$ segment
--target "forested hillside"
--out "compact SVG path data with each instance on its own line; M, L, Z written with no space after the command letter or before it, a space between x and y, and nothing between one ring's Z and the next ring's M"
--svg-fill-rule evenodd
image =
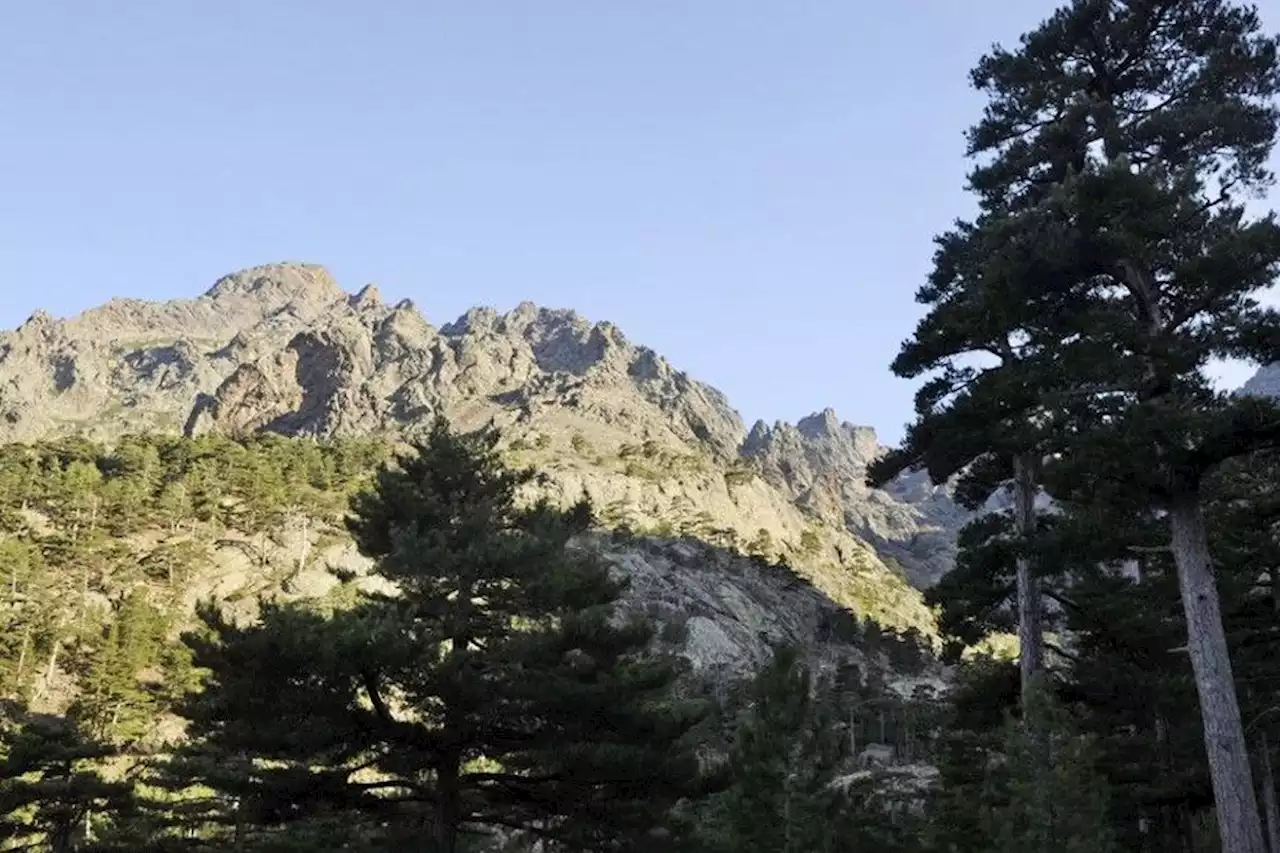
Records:
M319 678L344 660L348 631L368 631L365 609L382 609L381 625L415 594L436 602L421 618L446 605L436 579L423 588L395 568L405 558L427 571L466 571L487 536L499 536L514 519L537 546L523 556L493 556L512 567L492 569L507 580L483 595L490 621L498 589L514 582L526 591L508 603L522 631L550 630L576 611L623 617L615 648L592 627L553 659L594 684L596 663L618 655L618 681L595 684L596 701L614 701L630 688L681 711L667 735L645 723L631 737L660 739L639 749L711 751L680 773L724 808L740 794L724 788L723 761L734 761L734 733L745 705L743 660L719 669L690 633L711 630L728 642L734 617L660 607L639 571L649 565L680 573L682 555L627 531L593 540L594 519L586 505L566 511L515 497L536 480L502 464L491 439L456 437L438 427L419 463L412 452L376 478L392 447L382 440L308 441L265 435L250 439L128 437L109 448L83 441L5 446L0 453L0 501L5 571L0 686L8 706L0 803L8 812L7 844L138 849L147 844L226 844L224 810L247 795L248 778L221 779L199 755L229 733L232 712L259 731L257 745L219 746L279 763L297 725L319 738L326 725L350 725L324 715L363 704L386 726L394 713L417 719L408 685L375 689L358 673L360 696L343 700L338 680L312 686L291 706L288 692L296 677ZM756 622L766 641L803 649L775 678L820 678L820 707L837 695L858 698L862 711L842 721L844 733L825 745L820 781L848 771L859 743L876 743L912 766L929 755L937 693L909 685L930 684L931 652L918 631L898 637L831 604L790 570L759 557L705 555L697 562L739 574L739 596L779 596L772 622ZM368 823L337 827L299 801L295 818L276 813L267 798L315 798L315 809L352 808L355 815L397 806L368 796L381 782L344 807L312 788L291 795L287 774L255 792L261 812L233 834L247 850L336 842L358 827L364 843L391 843ZM429 483L450 463L464 482L490 482L507 509L491 509L482 496L458 517L460 541L435 554L426 543L405 553L387 536L444 510ZM459 816L459 826L518 837L531 820L567 820L565 831L622 832L629 818L522 811L517 798L497 813ZM509 764L514 775L531 756L502 758L512 745L499 739L468 746L466 768L480 779ZM643 787L643 828L686 837L681 817L660 799L656 781ZM561 703L562 726L577 726L587 694L567 683L550 697L519 700ZM325 770L333 746L319 748L290 772L344 779L358 768L342 762ZM375 558L374 573L330 562L318 571L313 563L346 551L353 533L362 553ZM394 672L397 653L387 626L362 642ZM504 646L493 660L509 667L526 653ZM797 727L813 724L804 704L788 711ZM562 802L587 796L577 788L556 795ZM384 749L369 743L353 752L371 757ZM726 811L724 836L742 831ZM604 733L571 735L585 747ZM551 596L544 615L535 610L539 596ZM197 793L228 784L225 796ZM683 583L690 603L699 581ZM619 575L616 554L632 563ZM223 702L248 702L235 712ZM415 499L404 488L428 490Z
M157 704L188 681L187 664L174 641L199 598L209 594L221 567L247 562L254 568L228 597L252 597L259 591L287 589L291 577L305 568L313 550L335 537L353 490L367 481L389 448L379 441L350 441L320 444L268 437L242 442L216 437L195 439L126 438L109 450L94 443L73 440L34 446L10 444L0 448L0 547L5 569L0 687L6 695L27 697L37 705L59 706L73 689L100 735L120 727L147 730L154 721ZM150 674L150 683L135 683L140 672Z

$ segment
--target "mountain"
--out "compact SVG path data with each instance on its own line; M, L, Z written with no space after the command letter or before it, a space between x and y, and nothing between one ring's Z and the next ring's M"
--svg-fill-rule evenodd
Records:
M917 586L927 586L937 581L954 563L956 533L971 515L955 503L947 485L934 486L924 473L914 472L898 478L885 489L872 489L864 483L868 465L889 448L880 444L873 429L840 421L831 408L791 424L778 423L771 427L757 421L741 449L744 455L757 461L765 477L791 497L803 509L848 530L874 546L882 558L898 563Z
M1240 389L1240 393L1262 396L1280 397L1280 364L1272 364L1260 368L1244 384Z
M678 373L649 350L629 345L611 324L590 324L571 312L540 309L527 302L505 316L482 307L437 330L409 302L385 306L373 287L348 297L322 267L284 264L255 268L223 278L200 298L162 303L117 299L69 320L57 321L40 312L0 341L0 440L19 440L72 431L103 437L146 429L247 433L262 430L305 436L343 436L405 427L442 410L467 422L497 417L501 425L530 422L544 408L580 409L589 420L646 438L698 443L720 456L733 456L743 431L740 420L720 395Z
M495 423L508 461L546 474L538 489L563 504L588 494L603 528L581 539L630 581L621 607L655 621L660 645L688 661L698 689L722 692L761 668L779 645L796 646L821 673L855 672L905 697L940 685L941 669L918 654L936 633L935 619L916 586L932 582L950 565L954 528L964 519L945 489L907 477L878 492L864 486L866 464L884 450L871 430L841 422L830 409L792 424L746 426L722 393L686 375L612 325L525 303L505 314L481 307L437 328L407 302L387 305L372 286L350 295L320 266L276 263L225 276L198 298L160 302L119 299L65 320L41 312L0 337L0 556L28 568L21 599L12 605L27 620L0 639L0 688L29 691L35 709L59 714L81 700L110 638L146 631L157 658L142 668L160 696L187 679L176 639L201 601L212 600L234 618L252 618L262 598L305 599L321 607L339 607L351 591L337 575L374 582L341 521L350 494L366 482L390 441L410 438L440 412L463 428ZM167 715L155 737L174 737Z
M15 330L0 334L0 445L77 437L108 448L128 435L181 436L192 445L177 456L241 453L207 441L269 435L337 441L410 437L439 412L463 428L498 425L509 461L545 472L544 493L565 503L587 493L611 536L596 545L632 582L626 606L656 619L697 670L722 684L756 669L778 643L799 644L830 666L851 658L866 671L854 615L893 629L934 633L934 618L915 587L934 582L949 565L960 514L945 490L908 477L879 492L863 485L866 464L883 450L871 430L842 423L828 410L794 424L757 425L749 432L723 394L672 367L654 351L628 341L616 326L525 303L506 313L476 307L454 322L435 327L407 300L388 306L371 286L349 295L319 266L289 263L257 267L225 276L198 298L159 302L119 299L65 320L39 312ZM302 521L305 512L279 504L269 513L289 523L228 521L177 536L165 527L138 529L125 544L144 563L181 540L196 547L203 567L186 585L187 611L198 596L211 596L234 608L246 608L260 595L320 597L332 591L331 569L367 570L334 519ZM54 444L54 459L94 457L103 472L118 468L108 449L62 451ZM128 592L103 581L96 593L110 613ZM154 515L169 497L158 492L144 500ZM104 482L101 503L112 502L119 487ZM43 522L36 518L17 535L30 538ZM181 482L199 483L199 471L183 469ZM229 492L232 509L249 498ZM43 681L58 681L52 665Z
M612 323L591 323L575 313L522 304L508 314L477 307L450 324L434 327L407 301L387 306L372 285L351 296L321 266L287 263L251 268L223 277L199 298L152 303L122 298L63 321L39 311L15 331L0 333L0 441L24 441L72 433L100 439L147 431L244 435L259 431L318 437L409 432L439 411L466 427L492 420L541 463L555 467L562 490L587 488L606 503L626 502L641 522L663 516L673 503L707 513L750 540L764 529L772 539L797 540L814 518L867 542L921 586L935 581L950 563L953 534L963 515L943 490L907 477L881 492L862 483L867 462L883 451L871 430L839 423L830 409L793 425L757 426L749 433L723 394L677 370L650 349L630 343Z

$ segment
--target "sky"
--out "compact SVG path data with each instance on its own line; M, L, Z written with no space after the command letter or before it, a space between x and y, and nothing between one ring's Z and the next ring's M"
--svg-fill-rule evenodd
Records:
M982 98L968 87L967 70L994 41L1010 44L1054 9L1054 0L919 0L886 4L845 0L472 0L386 0L365 4L327 0L134 0L126 2L11 0L0 7L0 329L16 326L39 307L65 317L118 296L161 299L197 296L225 272L285 259L324 264L350 292L375 282L388 301L409 297L437 325L477 304L508 310L524 299L610 321L693 376L723 390L747 420L793 420L826 407L895 441L910 415L914 383L891 376L888 365L922 313L913 296L930 267L933 235L973 209L964 186L963 130L981 114ZM1280 21L1280 0L1266 0L1263 17Z

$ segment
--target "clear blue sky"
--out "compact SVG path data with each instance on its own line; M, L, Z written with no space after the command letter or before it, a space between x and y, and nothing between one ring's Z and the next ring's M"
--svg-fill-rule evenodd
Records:
M285 0L130 0L126 2L12 0L0 5L0 327L13 327L39 306L65 316L117 296L164 298L198 295L224 272L277 259L325 263L349 290L375 281L388 299L411 297L434 323L445 323L475 303L507 309L525 299L610 320L696 377L723 389L747 419L792 420L826 405L895 439L910 412L911 384L890 376L886 366L920 315L912 295L929 267L932 235L966 212L962 132L982 106L967 86L966 69L994 41L1010 42L1052 10L1052 0L913 0L897 3L842 0L492 0L488 2Z

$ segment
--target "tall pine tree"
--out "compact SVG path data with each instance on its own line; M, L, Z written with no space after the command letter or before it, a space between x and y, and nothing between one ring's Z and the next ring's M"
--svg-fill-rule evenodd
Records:
M1202 368L1214 357L1239 357L1267 363L1280 357L1280 315L1259 306L1255 296L1274 279L1280 255L1280 229L1270 216L1250 221L1243 200L1272 180L1264 165L1277 131L1272 98L1280 86L1275 39L1262 35L1256 10L1221 0L1076 0L1024 37L1016 51L997 48L979 62L972 80L990 99L983 118L970 133L970 152L981 159L970 180L984 211L968 238L973 244L1006 246L975 274L933 283L920 296L937 313L957 304L980 305L1008 322L1009 342L1029 353L1009 375L1009 386L1034 395L1046 418L1038 419L1074 466L1086 462L1106 474L1096 501L1143 495L1168 525L1181 590L1224 851L1262 853L1263 841L1203 515L1201 482L1219 463L1280 442L1280 414L1272 404L1216 394ZM1043 318L1034 325L1022 322L1031 308Z

